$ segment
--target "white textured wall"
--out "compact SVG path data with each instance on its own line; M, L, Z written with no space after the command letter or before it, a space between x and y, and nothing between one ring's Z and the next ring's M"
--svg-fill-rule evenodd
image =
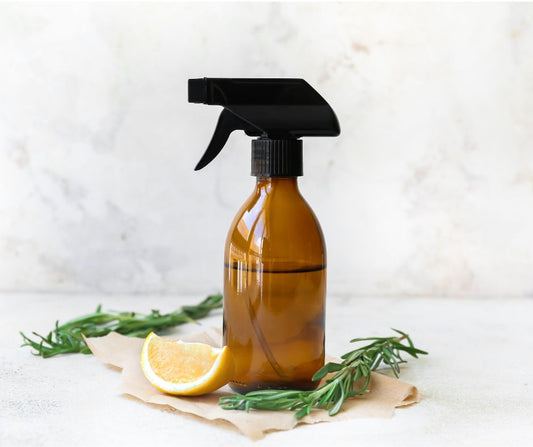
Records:
M0 291L184 293L203 294L221 289L224 239L233 215L254 185L249 173L249 141L236 133L216 162L197 174L192 170L210 138L220 109L187 103L186 89L188 77L304 77L332 104L340 120L343 135L336 139L307 139L302 190L321 220L329 250L329 292L354 295L447 295L452 296L533 295L533 4L484 4L241 4L0 5Z

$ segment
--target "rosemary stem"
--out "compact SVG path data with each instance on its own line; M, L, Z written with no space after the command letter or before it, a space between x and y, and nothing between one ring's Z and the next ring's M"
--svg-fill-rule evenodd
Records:
M247 411L251 409L262 410L284 410L288 409L296 411L295 416L298 419L310 413L312 408L325 408L332 417L342 409L345 400L368 392L371 378L371 373L383 363L390 367L396 376L400 375L399 363L405 362L400 356L400 352L405 352L414 357L428 353L415 347L407 333L394 329L400 336L390 337L376 337L353 339L351 342L370 341L370 343L345 354L341 357L342 363L329 362L312 376L314 381L326 378L325 383L315 390L308 391L286 390L264 390L254 391L244 395L240 394L225 396L220 399L219 403L224 409L243 410ZM402 344L403 340L407 340L408 344ZM335 374L326 379L331 372ZM363 378L362 384L358 383Z
M133 312L118 312L114 311L102 312L99 305L95 312L80 316L60 325L57 321L55 327L45 336L34 333L38 340L33 340L21 332L23 340L22 346L29 346L35 350L34 354L46 358L65 353L80 353L89 354L90 352L82 336L91 337L102 336L114 331L124 335L142 337L153 331L163 332L175 326L189 322L193 322L208 315L211 310L222 307L222 294L209 296L198 304L190 306L183 306L180 311L172 312L168 314L162 314L157 310L152 310L150 314L141 314Z

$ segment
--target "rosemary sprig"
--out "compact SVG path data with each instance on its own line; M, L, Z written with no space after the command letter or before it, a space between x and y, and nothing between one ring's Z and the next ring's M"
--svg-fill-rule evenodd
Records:
M324 384L315 390L307 391L273 389L253 391L244 395L240 394L231 395L220 398L219 403L224 409L243 410L247 411L251 409L264 410L287 410L296 411L295 416L298 420L311 412L312 408L324 408L328 410L330 417L336 415L341 409L345 400L355 396L367 393L370 382L371 372L375 370L383 363L390 366L395 376L399 377L400 369L398 364L405 363L400 354L404 352L416 358L421 354L428 353L415 347L410 337L400 330L392 329L401 336L383 338L379 337L357 338L350 341L352 343L366 341L372 342L343 355L341 363L331 362L327 364L314 374L312 380L320 380L330 373L336 373L332 377L326 380ZM407 344L402 344L403 340L407 340Z
M32 331L37 340L33 340L21 332L24 342L21 346L29 346L37 350L32 354L46 358L65 353L77 353L90 354L91 352L87 346L83 337L99 337L114 331L124 335L135 337L146 337L151 331L163 332L168 329L188 322L193 322L208 315L211 310L222 307L222 294L209 296L197 305L184 306L178 311L162 315L158 310L152 310L149 315L132 312L120 312L114 311L102 312L100 304L95 312L76 318L60 325L57 320L54 328L46 337Z

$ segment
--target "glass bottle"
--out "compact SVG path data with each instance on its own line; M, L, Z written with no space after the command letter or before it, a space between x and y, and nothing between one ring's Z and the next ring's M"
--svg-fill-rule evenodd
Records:
M234 391L242 393L264 388L313 389L319 384L311 380L314 373L324 365L326 270L326 253L323 235L317 218L298 190L297 177L258 177L255 189L236 215L226 240L224 280L224 342L232 351L235 361L235 372L230 385Z

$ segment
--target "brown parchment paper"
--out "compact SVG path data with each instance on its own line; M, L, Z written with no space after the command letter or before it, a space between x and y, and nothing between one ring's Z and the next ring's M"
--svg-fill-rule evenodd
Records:
M227 421L235 426L245 435L252 439L260 439L269 431L293 429L297 424L306 423L331 422L356 418L368 417L391 418L395 407L402 407L419 401L417 387L378 373L371 373L370 393L345 401L344 410L334 417L330 417L325 410L313 410L311 414L297 421L291 411L250 411L224 410L217 403L221 396L233 393L227 385L211 394L193 397L180 397L164 394L152 386L144 376L140 366L140 354L144 339L123 336L116 333L111 333L103 337L86 339L88 346L96 357L106 364L122 369L119 391L151 404L169 406L182 412L193 414L210 421L219 419ZM204 332L186 335L179 338L185 341L205 343L219 347L221 343L221 330L211 328Z

